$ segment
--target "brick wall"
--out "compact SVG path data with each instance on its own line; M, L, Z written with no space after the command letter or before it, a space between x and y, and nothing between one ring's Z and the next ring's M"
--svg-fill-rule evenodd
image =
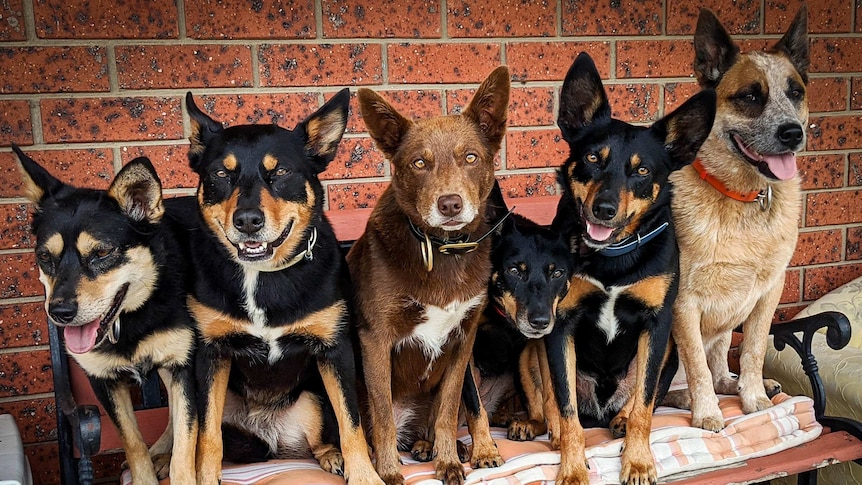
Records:
M372 86L414 117L454 112L463 107L480 81L498 64L507 63L514 74L510 127L499 161L499 178L510 197L556 194L554 170L566 153L555 126L559 84L576 53L589 51L607 82L616 116L634 122L653 122L697 90L691 74L692 37L697 11L689 0L574 0L530 1L419 0L411 2L363 0L303 0L279 2L228 0L127 0L123 1L3 0L0 4L0 264L0 410L18 418L38 483L58 483L55 413L42 290L34 264L28 223L30 208L21 196L20 178L8 146L14 141L65 181L104 188L122 164L141 154L152 158L170 194L188 193L197 181L185 164L189 123L181 98L189 89L213 116L230 124L275 122L290 127L342 87ZM811 116L808 146L801 163L805 188L799 245L789 271L779 319L792 315L800 306L862 273L862 121L862 41L862 2L851 0L821 0L811 4ZM372 144L354 108L338 157L325 174L329 210L372 206L386 184L391 169ZM746 49L763 48L781 36L798 7L799 0L734 1L706 0ZM116 456L99 465L103 475L116 474Z

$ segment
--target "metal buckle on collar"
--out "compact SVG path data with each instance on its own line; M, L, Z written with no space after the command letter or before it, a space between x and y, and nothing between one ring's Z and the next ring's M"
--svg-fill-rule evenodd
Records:
M759 206L762 211L767 211L771 208L772 202L772 190L771 186L767 185L765 191L761 191L757 196L756 201L758 202Z
M110 343L115 345L118 343L120 335L121 325L119 316L112 325L110 329L108 329L107 336Z
M462 243L450 243L439 246L438 250L441 254L450 255L460 255L469 253L477 249L480 243L476 242L464 242Z

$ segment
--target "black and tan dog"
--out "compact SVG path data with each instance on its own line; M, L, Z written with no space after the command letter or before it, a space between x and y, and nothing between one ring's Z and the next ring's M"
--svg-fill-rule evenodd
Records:
M66 349L84 370L98 399L118 429L135 483L154 485L170 471L172 483L191 484L195 482L194 463L197 426L194 379L195 330L185 305L184 256L176 236L184 232L167 217L159 179L148 159L142 157L132 161L119 172L107 191L78 188L66 184L55 178L17 147L13 147L21 166L27 198L37 206L32 226L36 239L36 257L46 294L45 309L50 321L62 330ZM129 386L142 380L156 368L169 393L170 424L149 452L137 426Z
M410 121L396 111L389 103L369 89L361 89L358 94L363 119L376 144L394 166L393 180L371 214L364 235L355 243L347 257L356 295L357 315L365 381L370 399L371 430L377 470L387 484L403 483L397 447L419 438L413 449L415 457L436 459L436 477L450 484L463 483L464 472L456 451L456 433L462 384L473 381L464 377L485 300L490 272L490 226L485 219L486 201L494 182L494 158L505 132L510 85L508 68L499 67L480 86L463 114ZM503 463L490 434L486 413L479 407L478 414L468 412L467 420L473 438L472 465L485 467ZM431 401L430 419L397 428L395 418Z
M615 436L625 436L620 482L632 484L656 483L657 473L649 445L652 410L669 386L678 362L670 340L672 307L678 289L678 254L670 208L671 187L667 179L671 172L691 163L712 125L715 108L715 94L710 91L699 93L671 113L648 127L638 127L613 118L601 79L591 58L582 52L571 66L561 89L558 124L571 152L559 174L564 191L552 227L581 242L574 248L583 267L571 277L569 292L559 306L557 325L545 340L557 405L561 415L560 433L551 439L561 447L562 463L557 483L587 483L583 430L579 421L610 426Z
M781 389L777 382L761 378L769 329L784 286L785 271L795 250L801 206L800 181L797 172L795 152L804 149L808 115L807 92L809 49L807 34L807 8L803 4L783 37L768 51L741 53L712 11L701 10L694 38L696 57L694 67L700 85L715 89L718 99L715 123L694 164L674 175L673 217L677 227L680 251L680 296L675 305L673 333L687 375L693 426L716 431L725 426L715 393L739 394L744 413L762 410L772 405L767 393ZM733 330L742 323L744 331L738 380L728 371L727 356ZM688 396L681 401L672 399L671 404L685 407Z
M325 470L343 474L350 483L381 483L369 459L367 444L360 423L348 305L343 296L346 273L333 230L323 214L323 189L317 177L334 157L347 122L349 94L345 88L291 131L272 125L244 125L226 128L200 111L189 92L186 101L193 127L189 157L192 169L201 177L197 195L202 228L194 234L192 255L198 278L188 304L203 337L197 358L201 422L198 456L198 482L216 484L223 460L242 461L313 455ZM222 437L222 420L225 424L224 451Z

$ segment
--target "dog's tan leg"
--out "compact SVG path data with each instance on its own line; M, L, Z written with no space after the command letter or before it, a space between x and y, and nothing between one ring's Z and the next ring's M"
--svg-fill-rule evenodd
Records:
M768 337L773 315L780 299L784 284L784 276L777 281L775 286L758 301L743 327L743 340L740 351L740 364L739 393L744 414L766 409L772 406L772 401L767 397L762 375Z
M177 375L172 375L170 370L160 371L160 375L166 374L168 378L162 377L168 392L170 415L169 425L172 429L173 443L169 450L171 483L180 485L185 484L191 485L196 482L195 468L196 458L196 449L198 434L198 423L193 371L191 367L176 369Z
M113 406L113 414L112 418L118 430L132 475L133 480L135 484L156 485L158 481L149 452L138 427L128 387L120 385L104 389Z
M561 457L560 467L556 480L556 485L585 485L589 483L589 478L585 455L585 439L584 432L579 420L577 408L576 379L576 358L573 337L560 332L560 334L553 333L545 338L546 358L550 371L549 375L553 377L553 389L560 417L560 426L559 441Z
M523 441L532 440L537 436L547 432L543 407L542 380L539 365L539 358L537 350L541 341L531 339L519 357L519 366L520 382L526 398L528 421L513 421L508 427L507 437L511 440Z
M320 362L318 366L323 380L326 391L334 410L338 423L341 446L341 452L344 462L344 477L351 484L378 484L382 482L375 471L368 454L368 445L361 426L357 402L349 403L345 393L352 392L355 396L355 389L351 385L356 376L339 376L336 370L328 363ZM345 389L341 379L351 377L350 390Z
M701 314L696 305L688 303L681 291L673 308L673 320L672 331L673 337L677 344L680 358L685 370L691 400L692 426L716 432L724 428L724 422L713 387L712 377L707 362L701 331Z
M561 434L560 427L561 417L555 394L554 387L548 360L548 356L546 348L545 339L536 340L536 354L538 358L539 369L541 378L543 402L543 409L551 444L554 449L560 449L560 438Z
M390 340L368 329L367 326L360 326L359 334L365 382L369 396L369 408L371 420L372 441L376 464L376 469L381 479L388 485L399 485L405 482L400 470L400 459L397 449L397 436L394 420L392 396L392 358L391 360L392 344ZM388 321L375 322L381 327L387 328Z
M707 360L713 381L713 387L716 393L721 394L738 394L738 380L734 377L730 375L728 363L728 354L732 337L732 331L717 333L709 342L704 342Z
M165 430L155 443L151 446L149 450L155 469L158 479L161 480L170 476L170 470L171 454L173 446L173 419L174 409L169 407L168 421ZM159 368L157 371L166 389L169 403L171 402L172 391L171 390L173 378L169 370L165 368ZM192 461L192 466L194 465L194 461Z
M475 468L483 468L496 467L503 464L503 460L499 453L496 444L491 437L488 416L479 396L477 387L473 378L472 366L468 366L463 382L462 399L467 403L469 399L470 404L465 406L468 428L473 441L473 447L470 459L471 465ZM456 439L456 449L459 442ZM459 453L458 461L461 462ZM466 348L472 348L471 344Z
M198 485L211 485L219 483L221 473L223 454L223 445L221 428L223 416L223 412L231 364L229 359L214 358L197 361L209 367L209 378L204 387L199 387L198 392L203 405L198 437L196 459L197 481Z

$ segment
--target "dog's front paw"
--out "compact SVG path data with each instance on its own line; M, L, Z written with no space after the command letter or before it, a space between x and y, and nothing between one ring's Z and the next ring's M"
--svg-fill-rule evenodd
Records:
M717 432L722 430L725 426L724 420L721 414L719 412L717 415L713 415L701 417L692 416L692 426L694 427L703 429L709 431Z
M380 474L380 478L381 478L385 485L404 485L405 481L403 476L399 473L393 474Z
M471 466L474 468L487 468L498 467L502 465L504 461L499 452L495 442L492 446L487 446L482 449L474 445L474 446L471 458Z
M741 397L742 403L742 409L743 413L748 414L770 408L773 404L771 400L762 394L761 396L747 397Z
M620 478L620 483L628 485L653 485L657 483L657 473L654 461L650 460L636 462L623 460Z
M459 463L441 461L443 460L437 460L435 467L435 474L437 479L442 481L446 485L463 485L465 477L463 466Z
M547 427L544 422L536 420L519 421L517 420L510 423L507 429L507 438L514 441L531 441L537 436L547 432Z
M468 462L470 458L470 451L468 446L463 442L457 439L456 444L456 451L460 462L463 463Z
M557 475L555 483L557 485L587 485L590 483L589 476L586 466L582 467L584 468L578 467L568 472L562 472Z
M414 460L422 462L427 462L432 461L434 457L433 444L426 440L417 440L414 444L411 450L411 455Z
M343 456L340 450L334 447L333 447L318 456L319 463L322 469L326 471L337 475L344 476L344 461Z
M612 419L609 425L609 428L614 438L620 438L625 437L626 433L627 423L627 417L618 415Z
M782 386L778 381L771 379L763 379L764 389L766 393L767 397L771 398L778 394L782 391Z

